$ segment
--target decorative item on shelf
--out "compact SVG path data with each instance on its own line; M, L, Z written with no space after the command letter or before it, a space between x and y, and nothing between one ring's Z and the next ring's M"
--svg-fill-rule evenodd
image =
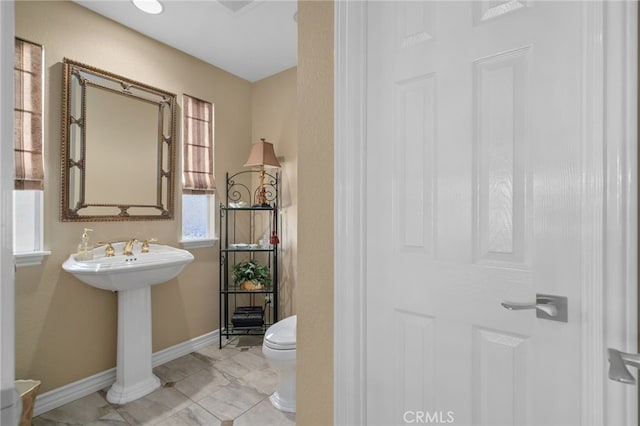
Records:
M234 284L238 286L241 290L253 291L260 290L270 286L271 282L270 272L269 268L254 259L251 259L237 263L233 267L233 276Z
M240 202L230 202L229 205L230 208L243 208L248 206L248 204L247 203L243 201L238 201Z
M235 310L232 316L232 323L235 328L250 328L259 327L263 326L264 322L264 312L261 306L238 306Z
M273 218L273 230L270 239L270 244L275 245L279 244L279 238L276 231L277 227L277 215L274 211Z
M271 248L270 243L270 236L268 231L266 231L258 243L260 248L263 249L269 249Z
M279 244L279 238L276 232L277 231L273 231L271 236L270 239L270 244L275 245Z
M231 245L230 243L230 247L234 249L246 249L250 245L246 243L232 243Z
M255 206L265 207L269 207L267 200L264 182L265 172L265 166L279 168L281 167L274 152L273 144L269 143L262 137L259 142L253 144L248 158L243 167L258 167L260 171L260 180L255 201Z

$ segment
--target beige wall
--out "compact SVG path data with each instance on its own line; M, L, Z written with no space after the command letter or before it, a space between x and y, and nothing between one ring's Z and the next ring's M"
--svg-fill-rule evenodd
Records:
M281 319L296 312L295 299L295 291L297 254L297 180L298 166L297 157L298 153L297 110L296 96L297 90L297 68L292 68L252 84L252 142L264 138L274 144L274 149L281 165L281 228L279 233L281 254L280 271L281 284L279 298Z
M296 301L298 318L297 341L297 424L302 426L311 425L329 425L333 423L333 190L333 1L318 1L310 0L298 2L298 184L298 283L296 289Z
M240 169L246 158L252 137L251 83L241 79L160 43L156 42L70 2L45 2L19 1L16 5L16 36L44 45L46 62L45 125L46 174L45 199L45 248L52 251L42 266L19 268L16 274L16 378L37 378L43 381L43 392L115 367L116 345L116 294L89 287L62 270L61 264L77 246L84 226L94 227L93 240L154 237L169 245L178 246L181 219L179 197L174 221L63 223L59 221L60 173L60 130L62 71L61 60L66 57L175 93L181 105L181 94L186 93L214 103L217 126L215 131L216 177L220 187L226 171ZM194 249L195 260L176 280L152 288L153 318L153 352L218 329L217 285L218 257L217 248Z

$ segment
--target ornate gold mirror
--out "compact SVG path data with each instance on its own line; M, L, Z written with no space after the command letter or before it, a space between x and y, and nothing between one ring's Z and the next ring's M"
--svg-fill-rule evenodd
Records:
M172 219L174 212L174 189L176 136L176 95L105 71L64 58L63 76L62 171L62 194L61 217L62 221L96 221Z

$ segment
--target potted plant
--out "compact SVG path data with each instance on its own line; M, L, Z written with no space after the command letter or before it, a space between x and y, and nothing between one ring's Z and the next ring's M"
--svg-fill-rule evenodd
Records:
M255 259L251 259L237 263L233 267L233 276L234 284L243 290L260 290L271 285L271 280L269 268L263 265Z

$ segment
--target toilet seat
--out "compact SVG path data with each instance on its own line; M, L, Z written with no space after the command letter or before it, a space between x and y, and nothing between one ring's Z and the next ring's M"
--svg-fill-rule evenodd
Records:
M264 345L270 349L281 350L296 350L296 330L297 316L293 315L278 322L269 327L266 332L264 338Z

